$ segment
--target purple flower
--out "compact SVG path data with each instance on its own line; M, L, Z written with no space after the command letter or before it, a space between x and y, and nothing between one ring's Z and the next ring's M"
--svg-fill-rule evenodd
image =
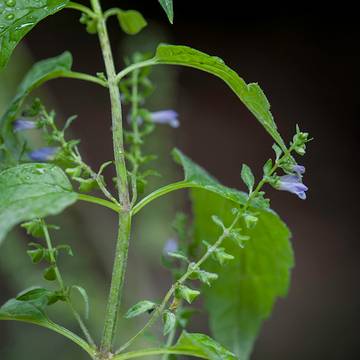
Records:
M285 175L280 177L280 180L277 186L279 190L287 191L297 195L300 199L305 200L306 198L306 192L309 188L301 182L301 178L300 178L296 175Z
M305 173L305 167L301 165L295 164L297 165L294 165L292 169L294 173L296 173L300 178L301 176L301 175Z
M176 239L172 238L171 238L167 240L163 249L163 253L166 257L169 253L173 253L177 251L178 249L178 243Z
M48 161L53 160L58 150L58 148L56 147L43 147L28 153L29 158L34 161L44 162Z
M26 130L33 129L37 127L35 122L30 120L22 119L18 119L14 121L13 126L14 132L17 132Z
M151 119L154 123L163 124L167 124L174 128L178 128L180 125L180 123L178 119L178 114L176 111L172 110L161 110L163 111L152 112L151 115Z

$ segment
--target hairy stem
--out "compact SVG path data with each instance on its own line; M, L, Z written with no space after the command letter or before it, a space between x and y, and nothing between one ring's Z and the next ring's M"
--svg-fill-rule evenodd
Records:
M119 193L119 200L123 210L119 214L118 235L110 289L106 311L104 328L102 337L100 350L102 354L110 353L112 347L117 325L118 313L120 305L125 272L127 263L127 258L131 225L130 206L127 175L124 153L122 119L122 113L120 95L119 89L116 80L116 74L111 47L104 16L99 0L91 0L92 7L97 17L97 30L107 75L109 92L111 102L112 124L114 154L117 179L117 186Z
M89 331L86 326L81 317L72 304L70 298L66 292L66 288L59 269L57 265L56 260L54 253L54 250L50 236L47 226L44 220L41 221L42 228L45 236L45 240L49 251L49 255L51 264L54 268L56 279L59 285L60 289L66 297L65 301L69 307L74 317L78 323L85 336L86 339L91 346L95 346L95 343L91 336Z

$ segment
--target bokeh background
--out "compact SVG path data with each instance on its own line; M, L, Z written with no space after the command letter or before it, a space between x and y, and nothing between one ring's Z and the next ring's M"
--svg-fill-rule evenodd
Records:
M360 353L358 263L359 236L358 217L358 146L360 113L359 88L360 40L355 9L334 7L318 9L304 3L290 9L273 3L266 5L232 2L200 2L198 9L191 0L175 0L175 25L170 27L156 0L104 1L104 5L140 9L148 19L150 26L140 35L130 38L123 35L113 19L111 23L111 34L118 66L122 65L124 56L135 48L152 52L159 41L187 45L221 57L248 82L258 82L267 95L280 131L289 140L297 122L314 137L303 163L308 168L304 181L310 188L307 201L301 201L290 194L269 190L273 206L292 229L296 261L289 297L278 302L270 320L266 321L255 348L253 359L315 359L357 359ZM158 90L149 101L150 110L173 108L180 113L181 127L175 131L162 126L152 138L148 151L159 151L160 157L156 164L165 176L151 185L164 184L181 176L167 153L175 145L229 186L241 188L240 167L242 162L249 164L260 175L262 164L271 154L271 140L253 117L221 81L206 74L188 68L160 67L152 74ZM91 326L98 337L101 331L100 327L111 268L116 225L116 218L105 209L79 204L52 221L62 225L63 231L54 234L56 243L70 243L75 250L76 258L62 258L63 273L69 283L80 284L87 289L91 298ZM0 75L0 113L4 110L22 76L33 61L57 55L67 49L74 55L74 70L94 73L103 69L96 37L85 33L77 13L67 10L48 19L32 31L23 45L18 48L6 73ZM176 210L189 208L186 192L155 201L136 221L137 230L132 239L124 308L141 298L158 297L169 285L169 274L160 265L160 254L165 241L174 235L169 224ZM39 92L63 119L73 114L80 114L73 127L73 136L82 139L81 150L88 162L95 167L112 157L109 111L107 93L93 85L71 80L57 80L49 83ZM0 359L9 360L32 359L87 359L71 343L47 331L21 324L1 322L0 327ZM25 253L28 239L22 231L14 231L0 249L0 303L12 297L19 291L34 284L41 284L41 270L31 265ZM199 314L192 325L195 330L206 329L205 315ZM53 309L69 327L74 326L59 305ZM138 326L126 321L127 337Z

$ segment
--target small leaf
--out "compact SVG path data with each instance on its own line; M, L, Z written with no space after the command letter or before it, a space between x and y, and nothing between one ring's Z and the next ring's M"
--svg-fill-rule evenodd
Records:
M208 284L206 285L211 286L211 282L217 280L218 276L216 273L212 273L199 269L195 269L189 277L190 279L194 280L198 279L199 280L203 283Z
M221 219L216 215L212 215L211 218L214 223L223 229L225 229L225 227Z
M137 316L142 314L146 312L152 312L157 306L157 304L153 302L145 300L139 302L130 308L125 315L125 318L129 319Z
M38 249L32 250L28 250L27 253L31 259L34 264L38 264L39 263L43 260L44 256L44 249L40 248Z
M118 14L118 18L120 26L124 32L130 35L134 35L140 32L143 28L147 26L147 22L146 21L140 12L134 10L130 10L124 11L121 10Z
M43 275L46 280L51 281L55 281L57 277L54 264L53 266L52 264L50 267L46 268Z
M233 260L234 258L234 256L225 252L225 249L221 247L219 247L214 250L213 255L214 259L218 261L221 264L219 265L223 265L229 261Z
M45 234L44 236L43 226L40 220L38 219L34 219L34 220L21 224L21 227L25 228L28 235L32 235L33 237L40 238L44 238Z
M236 356L221 345L212 339L208 336L203 334L193 333L188 333L184 330L179 339L175 345L171 349L181 352L182 351L185 353L189 353L193 356L205 359L212 360L237 360Z
M215 273L208 272L203 270L201 270L198 272L199 280L202 282L208 285L209 286L211 286L211 282L212 282L218 279L218 275Z
M162 7L167 15L168 18L170 23L173 24L174 13L173 12L173 0L159 0L159 2Z
M48 16L53 14L63 9L70 0L11 0L9 1L1 1L0 4L1 15L0 20L0 71L4 68L14 49L23 37L39 22Z
M235 242L240 248L244 248L245 246L244 242L248 241L250 238L249 236L241 234L240 230L235 229L231 231L229 235L231 239L235 241Z
M165 336L169 334L174 328L176 324L176 315L172 312L168 310L165 310L163 316L164 327L163 334Z
M59 250L65 251L66 254L70 256L74 256L73 250L72 250L71 246L67 245L59 245L57 246L56 247L56 251L59 252Z
M243 216L245 223L246 227L249 229L253 228L257 224L258 220L258 217L253 214L246 212Z
M84 300L85 308L85 312L84 310L85 316L85 318L88 319L89 317L90 309L89 298L87 292L83 287L75 285L74 285L70 288L77 290L83 299Z
M276 160L279 160L283 152L281 148L275 143L274 143L272 147L272 148L274 151L276 156Z
M60 213L63 209L72 204L77 200L77 194L73 192L71 184L62 170L57 166L50 164L42 164L31 163L20 165L6 170L0 173L0 243L10 229L15 225L22 222L36 218L42 218L49 215L54 215Z
M179 285L176 290L176 295L177 297L185 299L187 302L191 304L195 299L197 297L200 295L200 291L192 289L184 285Z
M169 252L166 254L170 257L180 260L187 262L189 262L188 258L183 253L179 251L175 252Z
M252 192L254 186L254 182L255 182L254 176L249 166L243 163L241 173L241 177L243 181L248 188L250 193Z
M268 159L266 163L264 164L263 169L264 176L269 176L271 171L273 167L273 164L272 159Z

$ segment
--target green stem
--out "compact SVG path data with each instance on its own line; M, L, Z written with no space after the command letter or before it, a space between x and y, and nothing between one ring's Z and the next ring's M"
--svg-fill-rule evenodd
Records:
M95 343L90 334L80 315L73 306L69 297L66 293L67 293L61 274L57 265L56 260L54 253L54 250L47 226L44 220L41 220L42 227L45 237L46 242L49 252L50 262L54 269L57 281L58 281L60 289L66 297L66 302L70 309L73 315L77 321L87 340L90 345L95 346Z
M41 326L43 326L60 334L69 339L79 346L84 350L94 359L96 354L95 348L90 345L87 343L81 338L67 329L57 324L50 321L48 322L50 323L41 324ZM37 323L34 324L38 325Z
M118 213L121 211L121 207L120 207L116 204L110 201L100 198L85 194L78 194L78 199L82 201L87 201L85 202L93 203L106 207Z
M166 342L166 348L169 348L173 343L175 338L176 332L176 326L174 326L169 335ZM162 358L162 360L168 360L170 354L169 353L165 353Z
M180 182L173 183L160 188L150 194L137 203L133 208L131 212L132 216L136 214L144 207L149 203L158 198L173 191L186 188L194 188L199 187L198 185L185 181L178 181Z
M166 354L170 355L172 354L176 355L195 356L199 358L209 359L208 358L208 357L190 350L183 349L179 350L170 348L152 348L148 349L140 350L136 351L133 351L122 354L117 355L112 358L112 360L124 360L134 358L157 355Z
M109 9L104 12L104 17L106 21L109 17L118 15L118 14L122 12L122 10L118 8L111 8Z
M77 79L86 81L90 82L95 83L102 86L103 87L108 87L107 82L95 76L79 72L67 71L62 71L60 74L61 77L68 78Z
M119 198L122 209L119 215L118 235L109 296L106 311L104 328L101 343L101 353L105 355L111 351L117 325L118 313L121 302L121 298L127 261L131 224L130 204L127 175L124 153L121 102L119 89L116 80L116 74L113 57L106 25L106 21L103 14L99 0L91 0L92 7L97 17L97 30L107 75L109 92L111 103L113 142L116 173L117 175L117 186L119 193Z
M66 8L70 9L77 10L88 15L93 18L97 17L96 16L96 14L89 8L81 4L74 2L69 2L66 6Z
M119 83L121 79L127 75L131 72L136 69L141 69L139 68L155 65L157 64L155 59L150 59L145 61L144 61L133 64L127 67L121 71L116 75L116 83Z
M205 356L197 353L193 351L184 349L179 350L170 348L151 348L149 349L140 350L136 351L133 351L122 354L117 355L112 358L112 360L124 360L134 358L157 355L166 354L170 355L172 354L177 355L194 356L200 358L208 359L205 354Z

